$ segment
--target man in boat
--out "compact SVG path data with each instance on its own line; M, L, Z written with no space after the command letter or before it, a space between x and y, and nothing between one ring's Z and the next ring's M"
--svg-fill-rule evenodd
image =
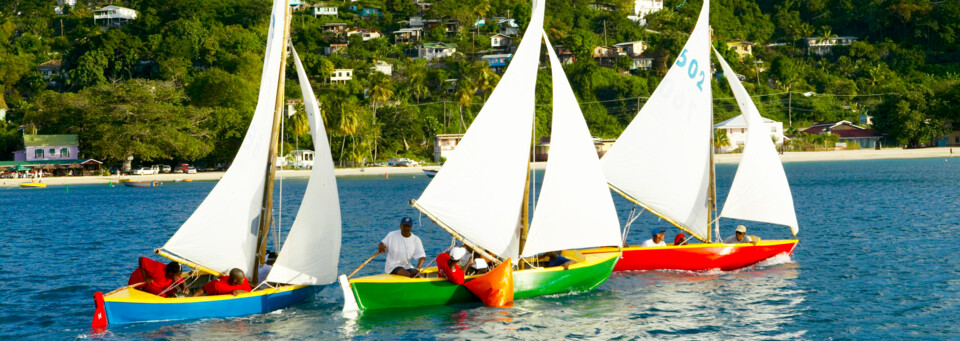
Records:
M665 230L661 228L654 228L651 234L652 238L644 241L641 245L641 247L653 247L666 246L664 241L665 235Z
M128 285L139 283L144 283L137 287L139 290L163 297L174 297L177 293L187 291L183 284L183 279L180 278L182 269L179 263L172 261L165 265L161 263L145 257L140 257L138 269L131 276L128 282Z
M392 231L378 244L378 249L381 253L386 252L385 273L409 277L414 277L418 275L424 264L426 258L423 246L420 238L412 233L413 220L409 217L405 217L401 219L401 229ZM419 259L416 268L413 267L409 259Z
M438 268L438 272L440 277L444 278L453 283L459 285L464 283L464 279L465 273L458 263L464 257L467 252L463 247L456 247L447 252L444 252L437 256L436 261Z
M569 259L560 255L560 251L552 251L544 254L548 259L547 268L552 267L563 266L564 270L568 270L570 265L576 264L576 260Z
M461 268L465 269L466 275L483 274L490 270L489 269L488 265L490 261L485 258L467 245L461 246L467 251L466 255L459 262Z
M277 253L270 251L266 251L266 260L263 265L259 267L258 271L258 275L261 283L265 282L267 277L269 273L272 269L272 266L275 262L277 258Z
M676 235L674 242L674 246L679 246L688 244L687 243L687 242L685 234L681 233Z
M233 268L228 274L221 274L221 277L206 284L203 288L199 289L195 292L194 296L211 295L209 296L231 294L235 296L241 293L248 292L252 290L248 281L245 277L243 271L237 268Z
M755 245L759 242L759 238L754 238L746 234L746 227L743 225L738 225L735 231L735 235L729 237L724 240L724 243L728 244L743 243L751 243Z

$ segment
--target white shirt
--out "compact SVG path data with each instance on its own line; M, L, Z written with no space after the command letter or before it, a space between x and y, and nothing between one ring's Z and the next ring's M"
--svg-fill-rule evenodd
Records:
M394 268L401 267L407 269L415 267L410 262L411 258L416 259L425 258L425 253L420 238L413 234L409 237L404 238L400 230L391 231L381 242L388 248L385 265L384 272L389 274Z
M752 239L751 236L747 235L744 236L743 241L739 241L736 239L736 235L732 235L724 240L725 245L726 244L745 243L752 243Z
M655 243L652 238L644 241L641 245L641 247L653 247L666 246L666 245L665 241L661 241L660 243Z
M261 282L267 281L266 280L266 279L269 273L272 269L271 265L264 263L258 270L258 276Z

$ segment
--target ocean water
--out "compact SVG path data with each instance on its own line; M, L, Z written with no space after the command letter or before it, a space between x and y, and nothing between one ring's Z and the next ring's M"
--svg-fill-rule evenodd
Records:
M779 257L749 268L729 272L709 271L700 273L659 271L616 274L594 291L519 300L512 309L498 309L469 304L382 312L365 312L355 319L341 318L341 291L336 285L325 288L312 301L277 312L246 317L112 326L102 335L90 331L94 291L108 291L125 284L138 256L149 255L169 238L215 184L211 182L168 183L159 188L132 188L97 185L54 186L37 190L0 187L0 336L4 339L311 339L355 338L360 339L646 339L901 339L924 338L953 339L960 337L960 245L960 158L792 163L785 164L800 221L800 243L792 257ZM375 251L375 244L405 216L420 217L406 202L418 196L429 181L426 177L393 175L389 177L351 177L338 179L344 220L340 273L349 273ZM425 218L414 228L431 257L451 243L449 235ZM283 182L283 227L290 226L307 181L290 179ZM633 245L645 239L652 227L669 225L646 213L634 223L629 240ZM749 223L750 233L771 240L791 237L786 227ZM737 166L718 165L718 193L725 194ZM359 275L382 271L383 257L366 266ZM615 197L622 220L631 207L627 201ZM726 236L739 221L723 221L721 231ZM676 230L667 229L670 241Z

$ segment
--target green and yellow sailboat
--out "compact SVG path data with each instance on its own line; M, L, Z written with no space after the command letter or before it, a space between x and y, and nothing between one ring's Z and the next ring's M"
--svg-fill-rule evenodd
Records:
M508 69L457 147L457 154L450 157L413 206L463 243L471 247L486 258L501 262L513 260L513 296L517 298L591 290L606 281L620 255L618 251L583 256L576 253L578 262L566 270L562 267L545 268L535 260L538 254L551 251L620 245L619 222L590 133L559 61L542 29L545 3L535 0L531 21ZM339 277L345 299L344 310L404 308L481 301L466 288L436 277L436 268L430 268L419 279L383 274L348 280L346 275ZM533 218L528 220L530 190L530 154L534 121L536 78L542 44L550 56L554 89L550 157Z

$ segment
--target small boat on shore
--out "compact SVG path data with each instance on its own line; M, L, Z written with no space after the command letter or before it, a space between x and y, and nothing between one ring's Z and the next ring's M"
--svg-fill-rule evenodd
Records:
M423 173L429 178L434 178L439 171L440 170L425 169L423 169Z
M23 182L18 185L22 188L27 189L46 188L47 184L40 182Z
M121 182L127 187L158 187L162 185L162 183L158 181L145 182L135 181L123 181L125 182Z

